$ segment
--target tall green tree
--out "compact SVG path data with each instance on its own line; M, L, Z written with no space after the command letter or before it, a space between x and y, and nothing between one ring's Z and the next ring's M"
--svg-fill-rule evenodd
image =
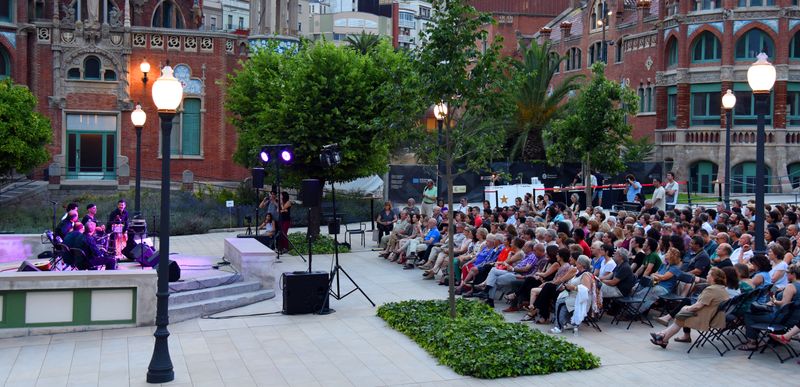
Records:
M379 45L382 39L379 35L371 33L367 33L362 30L360 34L354 35L348 35L345 40L349 45L349 47L358 51L363 54L366 54Z
M544 160L546 155L543 139L543 129L562 112L565 106L564 99L572 91L577 90L580 86L580 81L585 77L581 74L566 75L557 85L552 83L553 78L565 58L553 51L550 42L546 42L540 46L534 39L523 52L523 58L514 62L515 70L513 92L513 96L516 107L515 121L516 125L509 133L510 141L513 145L511 149L511 160L520 154L523 160Z
M230 78L226 106L239 133L237 148L233 156L236 162L247 167L256 166L262 144L294 144L295 159L290 168L283 168L281 175L285 185L297 187L302 179L314 178L329 182L342 182L387 171L389 154L417 123L425 108L416 92L418 81L409 58L403 53L395 52L388 42L382 41L365 56L347 47L339 47L327 42L306 42L295 52L279 53L272 49L264 49L257 52ZM330 169L322 169L319 159L322 146L338 142L342 151L342 164ZM310 234L318 233L318 209L313 214Z
M433 4L432 26L423 33L422 48L417 54L417 66L423 87L419 92L432 105L440 103L447 107L447 113L441 119L442 140L440 144L437 131L420 133L417 151L423 159L441 161L444 165L448 208L453 208L452 182L457 173L454 169L455 162L465 162L467 169L484 170L490 159L500 153L505 136L503 129L511 110L506 93L505 63L500 56L500 39L491 42L485 50L476 43L488 40L487 26L494 22L491 15L479 12L465 0L435 0ZM450 316L456 316L454 289L453 240L449 239L447 250L449 258L449 284ZM448 214L449 236L454 233L453 214L452 210Z
M592 78L579 92L575 99L569 104L568 110L564 117L555 120L545 132L545 138L551 143L547 149L547 159L550 164L555 165L578 159L582 164L587 206L591 203L591 169L597 169L612 173L623 171L624 165L621 153L623 146L629 141L632 127L626 121L626 116L635 114L639 99L632 90L606 78L604 74L605 65L600 61L592 65Z
M0 80L0 177L9 174L13 171L26 172L50 160L50 155L46 147L52 140L52 131L49 119L45 117L36 111L37 99L26 87L15 85L10 79Z

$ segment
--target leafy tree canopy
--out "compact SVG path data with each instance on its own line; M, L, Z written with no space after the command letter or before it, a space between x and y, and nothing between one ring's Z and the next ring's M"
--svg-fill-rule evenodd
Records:
M9 173L13 170L20 172L27 172L49 160L50 156L46 146L52 142L52 131L49 120L35 110L37 102L36 97L25 87L16 85L9 79L0 81L0 176Z
M598 169L605 172L614 173L621 171L624 167L621 150L630 138L631 126L624 120L627 115L635 114L638 98L632 90L606 78L604 74L605 65L600 61L592 65L592 77L570 104L564 117L554 121L545 133L545 137L551 144L547 149L547 158L549 163L556 165L569 161L581 161L589 169Z
M382 41L366 54L325 42L304 42L296 53L278 53L271 49L263 49L254 54L239 71L229 77L229 88L226 106L233 114L232 120L239 132L238 146L233 158L239 164L249 167L257 164L257 155L263 144L294 144L295 160L291 168L285 168L287 184L296 186L303 178L318 178L322 180L339 182L386 171L390 151L408 135L408 128L414 127L425 108L418 103L416 89L418 82L409 59L405 54L394 51L388 42ZM342 163L331 171L320 168L319 155L323 145L338 143L342 151Z

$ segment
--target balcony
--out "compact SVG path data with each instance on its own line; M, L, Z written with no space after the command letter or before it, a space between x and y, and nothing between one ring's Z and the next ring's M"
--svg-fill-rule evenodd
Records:
M401 43L409 43L413 44L414 42L414 38L409 35L398 35L398 42Z
M402 28L415 29L416 27L416 22L413 20L410 21L401 19L398 22L399 27Z
M665 129L656 131L656 135L657 143L661 145L719 145L724 146L725 142L725 128L710 128L706 129ZM791 130L766 128L766 144L771 145L776 145L781 143L781 136L786 144L800 144L800 130L790 129ZM731 145L747 145L756 143L756 128L739 129L733 128L731 132Z

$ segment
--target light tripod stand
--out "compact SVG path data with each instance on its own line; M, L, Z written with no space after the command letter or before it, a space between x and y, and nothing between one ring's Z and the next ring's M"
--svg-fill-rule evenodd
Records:
M358 290L371 304L374 308L375 304L363 290L339 263L338 236L341 225L336 212L336 202L334 182L331 180L333 216L332 223L329 231L334 237L334 259L331 264L331 271L329 279L328 291L331 296L337 300L340 300L353 293ZM338 144L325 145L320 156L320 160L323 166L329 168L336 167L341 161L341 156ZM343 294L340 285L340 273L343 273L355 288ZM333 289L333 282L336 281L336 290ZM324 304L323 309L328 306Z

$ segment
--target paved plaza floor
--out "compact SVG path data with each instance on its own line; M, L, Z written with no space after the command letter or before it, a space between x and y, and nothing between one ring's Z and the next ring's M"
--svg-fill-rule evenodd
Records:
M359 292L340 300L332 300L331 305L337 312L324 316L312 315L286 316L279 314L256 317L238 317L226 319L196 319L170 325L170 350L177 378L169 386L480 386L488 385L507 386L555 385L560 386L695 386L723 386L796 385L799 366L793 360L781 365L773 354L756 355L749 361L744 352L732 351L721 357L710 347L700 348L687 355L688 344L671 343L665 351L648 343L650 328L637 323L628 331L624 325L610 326L608 316L601 323L602 333L583 326L578 335L571 333L560 335L600 356L603 365L596 370L493 380L482 380L462 376L443 366L403 335L391 329L375 315L375 310ZM0 386L143 386L153 345L152 326L0 340ZM433 281L423 281L419 270L403 271L399 265L387 262L367 249L339 256L341 263L376 304L407 299L446 299L446 288ZM232 233L217 233L174 238L171 243L173 252L222 257L222 240ZM274 299L223 313L219 316L281 311L281 294ZM298 257L284 256L278 272L301 270L307 267ZM331 256L314 256L314 270L330 270ZM511 321L519 320L521 313L505 315ZM346 291L352 288L346 280L341 285ZM498 310L505 306L499 301Z

